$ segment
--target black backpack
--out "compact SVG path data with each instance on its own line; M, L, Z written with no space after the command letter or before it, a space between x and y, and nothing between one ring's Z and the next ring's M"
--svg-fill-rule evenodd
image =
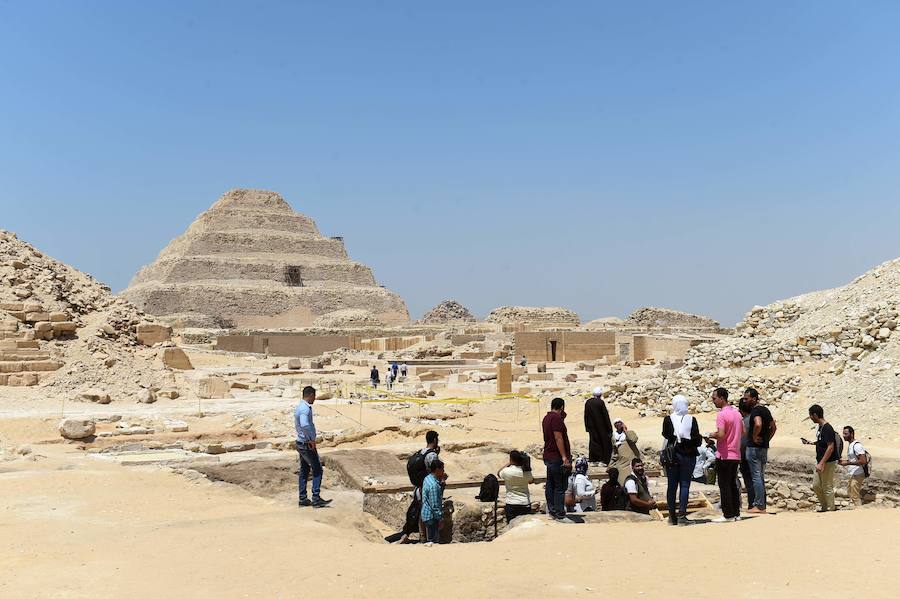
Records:
M431 453L436 452L433 448L424 453L417 451L408 458L407 465L407 471L409 479L412 485L417 488L421 488L428 474L425 459Z
M479 494L475 498L482 502L494 502L498 500L499 494L499 479L493 474L489 474L485 476L481 485Z
M628 494L625 490L624 486L616 484L612 503L611 510L626 510L630 509L630 502Z

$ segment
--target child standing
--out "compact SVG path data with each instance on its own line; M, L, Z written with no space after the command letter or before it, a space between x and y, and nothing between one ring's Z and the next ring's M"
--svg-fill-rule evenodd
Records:
M422 489L422 502L421 519L426 529L426 547L438 541L438 531L442 528L443 508L443 482L446 477L444 470L444 464L438 458L431 463L431 473L425 478Z

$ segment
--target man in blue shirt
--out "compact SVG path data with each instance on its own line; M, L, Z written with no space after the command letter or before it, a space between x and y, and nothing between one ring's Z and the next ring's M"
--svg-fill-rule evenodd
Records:
M443 482L446 477L444 470L444 465L438 458L431 463L431 472L425 479L422 489L422 499L421 518L426 530L426 546L431 546L434 542L438 542L438 532L443 526Z
M302 399L295 409L294 416L296 435L296 447L299 454L299 497L298 506L303 507L312 506L316 508L326 507L332 501L321 498L320 491L323 472L316 445L316 431L313 419L312 406L316 398L316 390L310 386L306 386L302 393ZM307 482L311 472L312 474L312 501L307 496Z

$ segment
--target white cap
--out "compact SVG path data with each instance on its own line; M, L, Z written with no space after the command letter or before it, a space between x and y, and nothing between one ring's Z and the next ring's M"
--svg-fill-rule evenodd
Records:
M604 390L602 386L599 386L594 388L592 392L593 396L597 396L598 397L603 395Z
M621 418L616 418L613 422L613 424L619 423L623 423L624 424Z

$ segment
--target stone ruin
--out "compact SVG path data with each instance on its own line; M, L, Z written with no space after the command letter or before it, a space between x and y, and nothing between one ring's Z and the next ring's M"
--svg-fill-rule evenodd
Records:
M578 326L581 320L574 311L559 307L538 307L502 306L491 311L486 320L489 322L504 325L515 325L520 324L546 326Z
M420 321L424 324L439 324L458 323L462 322L467 323L471 323L476 321L474 315L464 306L455 300L450 299L441 302L424 315Z
M312 325L316 318L339 310L358 309L369 311L374 319L388 325L408 323L407 307L400 297L377 284L369 267L349 259L341 237L322 237L313 219L295 212L277 192L236 188L226 193L208 210L200 215L183 234L164 248L155 261L138 272L123 295L149 314L164 317L183 326L201 326L212 321L226 326L249 327L302 327Z
M623 323L623 327L632 327L646 329L669 329L681 331L693 331L716 332L721 330L720 323L708 317L665 308L646 307L638 309L631 313Z

